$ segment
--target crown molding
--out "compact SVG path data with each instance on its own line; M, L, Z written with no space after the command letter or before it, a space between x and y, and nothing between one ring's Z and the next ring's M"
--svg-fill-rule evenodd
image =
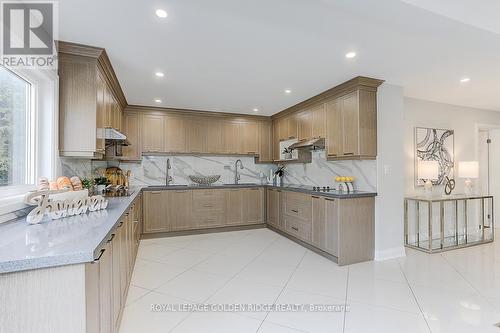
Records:
M206 116L210 117L231 118L238 118L253 119L263 121L270 121L272 117L268 116L255 115L247 114L233 113L213 111L199 110L183 109L179 108L157 107L149 106L133 105L129 105L125 108L124 112L151 113L157 112L161 113L174 114L184 116Z
M377 91L377 88L385 81L367 77L359 76L327 90L304 101L285 109L271 116L274 120L305 109L317 103L341 96L353 91L358 90Z

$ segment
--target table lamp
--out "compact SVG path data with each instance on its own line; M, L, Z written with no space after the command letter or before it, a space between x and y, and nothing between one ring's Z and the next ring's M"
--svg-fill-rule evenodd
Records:
M458 167L458 174L459 178L465 178L465 190L466 194L472 194L472 179L475 179L479 178L479 168L478 161L460 161Z
M424 160L418 162L418 178L425 181L424 189L425 188L426 193L431 194L433 185L431 180L437 180L439 175L439 165L438 161Z

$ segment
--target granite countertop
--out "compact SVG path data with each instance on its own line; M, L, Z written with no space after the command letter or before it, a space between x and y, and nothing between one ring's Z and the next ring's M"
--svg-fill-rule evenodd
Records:
M355 191L351 193L345 192L340 192L336 190L324 191L316 191L312 190L312 186L304 185L289 184L280 186L276 186L269 184L242 183L237 185L233 184L216 184L208 186L202 185L171 185L167 186L161 185L144 187L142 191L156 191L169 190L214 189L237 188L245 188L258 187L271 188L291 191L325 197L342 199L368 197L373 197L377 195L375 192Z
M119 222L141 191L141 186L130 189L134 192L127 197L108 198L108 209L56 220L44 220L41 224L29 225L24 217L0 225L0 273L4 273L81 263L90 262L97 256L102 246L109 238L113 229Z
M208 186L182 185L135 187L131 189L133 193L127 197L108 198L109 202L107 209L57 220L44 220L41 224L29 225L23 217L7 223L0 224L0 274L34 269L92 262L99 252L103 245L109 238L114 228L119 222L141 191L199 189L240 188L264 187L299 192L313 195L343 199L376 196L377 193L357 191L353 193L343 193L333 190L329 192L313 191L311 186L295 185L274 186L268 185L243 183L238 185L230 184L224 184Z

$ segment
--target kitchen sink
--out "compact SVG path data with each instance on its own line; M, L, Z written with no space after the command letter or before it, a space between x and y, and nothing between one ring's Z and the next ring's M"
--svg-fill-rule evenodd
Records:
M222 184L225 186L246 186L251 185L256 186L260 184L252 183L240 183L236 184L232 183L233 184Z

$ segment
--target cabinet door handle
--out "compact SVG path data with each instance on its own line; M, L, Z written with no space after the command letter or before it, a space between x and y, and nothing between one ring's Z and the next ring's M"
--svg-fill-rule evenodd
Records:
M291 211L298 214L298 210L296 210L292 209Z
M105 249L101 249L100 253L97 258L96 257L92 263L98 262L102 256L105 251Z
M295 227L292 227L290 228L298 232L299 230L299 229Z
M329 201L333 201L332 202L336 200L334 199L325 198L325 200Z
M117 228L120 228L123 224L125 222L121 221L119 225L118 224Z
M107 242L108 243L112 242L113 238L114 240L115 234L113 233L110 238Z
M343 153L343 155L354 155L354 153L350 152L346 152L348 153Z
M319 197L317 196L312 196L312 198L319 199Z
M212 205L208 204L204 204L203 207L208 207L209 208L214 206Z

